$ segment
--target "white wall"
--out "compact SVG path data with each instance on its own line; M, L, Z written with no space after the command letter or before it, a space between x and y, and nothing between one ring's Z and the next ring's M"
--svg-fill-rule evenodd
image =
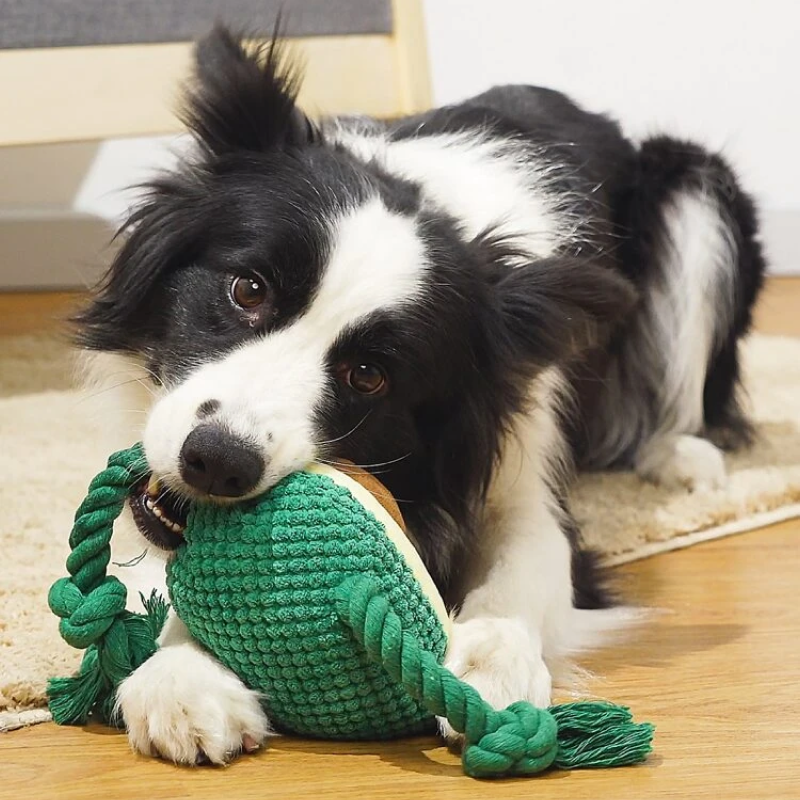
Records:
M800 227L800 4L783 0L537 0L425 0L435 102L449 103L498 83L519 82L543 85L568 93L591 110L612 113L634 137L659 130L690 137L722 151L735 163L747 186L761 202L771 256L783 270L800 267L800 246L795 246L792 230Z

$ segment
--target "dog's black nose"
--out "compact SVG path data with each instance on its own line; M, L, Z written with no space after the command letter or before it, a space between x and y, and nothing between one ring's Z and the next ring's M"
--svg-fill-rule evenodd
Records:
M251 491L258 484L264 469L264 461L256 447L216 424L207 424L196 427L187 437L181 449L180 470L183 480L189 485L205 494L229 497L239 497Z

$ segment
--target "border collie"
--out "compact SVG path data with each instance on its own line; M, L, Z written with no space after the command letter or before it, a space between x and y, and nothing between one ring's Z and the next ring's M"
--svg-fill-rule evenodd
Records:
M94 300L78 318L82 346L126 361L109 369L147 377L147 398L139 431L156 480L132 502L137 528L152 544L170 550L182 525L181 501L187 497L223 502L256 495L309 462L347 458L378 474L398 500L419 550L456 620L446 663L499 708L519 699L548 704L554 669L616 620L596 559L583 549L567 498L572 469L623 468L684 491L712 491L726 480L722 449L746 444L751 430L737 400L739 339L747 330L764 269L753 203L723 159L691 143L660 136L633 144L608 117L587 112L557 92L530 86L502 86L453 106L388 123L362 117L310 121L295 103L300 77L277 42L255 53L221 27L198 46L196 71L184 116L196 144L175 168L154 181L125 226L125 240ZM120 686L117 703L134 748L179 762L222 762L261 745L270 728L258 697L192 640L177 618L169 619L159 651Z

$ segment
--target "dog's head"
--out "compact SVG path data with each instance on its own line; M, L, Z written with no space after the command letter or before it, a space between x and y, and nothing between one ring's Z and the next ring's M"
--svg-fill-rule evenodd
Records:
M535 372L567 355L589 332L615 316L630 298L625 286L604 271L562 260L507 267L514 255L488 235L467 241L456 223L427 202L418 186L390 175L330 142L295 106L297 77L275 44L259 57L222 29L199 46L197 77L185 115L199 151L156 182L127 225L126 239L96 299L80 318L83 344L91 349L126 353L142 360L154 379L158 396L147 418L143 439L149 462L164 485L183 495L252 496L314 459L345 457L379 473L396 496L458 522L486 487L508 416L523 407L528 383Z

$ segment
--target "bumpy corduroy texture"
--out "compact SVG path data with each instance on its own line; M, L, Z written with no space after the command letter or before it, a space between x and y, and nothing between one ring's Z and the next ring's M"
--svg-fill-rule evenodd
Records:
M446 646L444 631L408 566L385 534L382 524L345 489L323 475L299 472L286 479L256 502L225 507L198 503L190 513L186 531L187 546L179 549L168 570L168 588L176 611L192 634L250 686L263 692L269 720L280 729L315 737L380 739L421 731L431 725L431 714L355 644L353 634L336 613L335 591L348 576L373 575L404 626L425 650L442 660Z

